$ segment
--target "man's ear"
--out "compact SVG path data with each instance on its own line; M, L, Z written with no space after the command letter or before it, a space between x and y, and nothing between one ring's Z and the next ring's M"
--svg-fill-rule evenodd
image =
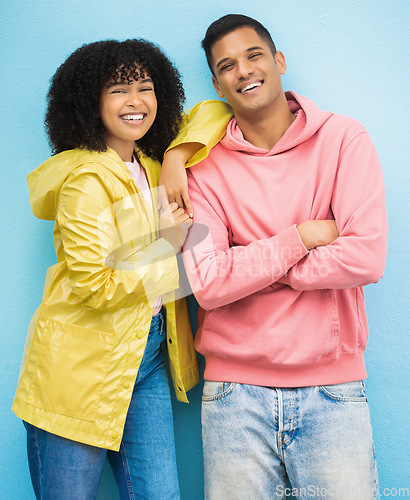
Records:
M217 80L213 75L212 77L212 82L215 89L219 97L222 98L224 97L224 95L221 89Z
M287 69L286 60L284 55L281 51L277 51L274 56L276 64L277 64L280 74L283 75L285 74Z

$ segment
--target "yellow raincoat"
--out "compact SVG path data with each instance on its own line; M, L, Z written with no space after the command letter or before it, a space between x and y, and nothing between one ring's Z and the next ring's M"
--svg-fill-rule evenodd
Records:
M179 285L179 274L174 250L166 240L158 237L158 217L143 196L117 153L111 149L101 153L77 149L54 155L30 174L28 180L32 210L37 217L55 221L54 240L58 263L51 267L47 273L42 302L31 320L16 394L12 409L18 417L49 432L94 446L115 450L119 449L130 400L149 331L155 297L162 296L167 312L167 341L172 378L178 399L187 403L186 392L198 382L198 371L192 336L185 300L172 301L174 291ZM230 109L218 101L206 101L196 106L186 118L179 137L172 145L184 142L199 142L205 145L201 155L219 141L231 116ZM140 155L151 188L157 186L160 169L160 163Z

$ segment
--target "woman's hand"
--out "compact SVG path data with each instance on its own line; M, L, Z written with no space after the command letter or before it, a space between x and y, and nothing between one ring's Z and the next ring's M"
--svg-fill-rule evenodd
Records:
M187 176L185 168L186 163L203 145L199 143L191 142L193 143L183 143L169 150L164 157L161 174L159 180L159 185L164 185L169 203L176 202L179 208L185 208L188 214L192 219L193 213L192 207L188 193L188 187Z
M339 233L336 224L335 220L308 220L297 226L298 231L303 243L308 250L314 248L331 244L334 241L339 237Z
M160 236L168 241L174 248L176 254L180 252L187 236L188 231L192 224L192 218L185 212L183 208L179 208L177 202L173 202L168 205L165 210L161 210L160 217Z

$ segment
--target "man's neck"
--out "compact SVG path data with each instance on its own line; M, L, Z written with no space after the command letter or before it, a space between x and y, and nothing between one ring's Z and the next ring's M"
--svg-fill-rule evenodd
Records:
M285 133L295 119L295 115L291 113L286 100L276 109L256 113L251 117L245 117L239 114L235 116L238 125L246 141L259 148L271 150Z

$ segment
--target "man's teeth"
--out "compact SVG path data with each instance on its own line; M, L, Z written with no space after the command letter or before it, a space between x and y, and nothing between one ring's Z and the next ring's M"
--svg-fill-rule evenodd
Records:
M246 91L254 88L257 87L261 86L262 84L261 82L258 82L250 84L249 85L241 89L241 93L246 92Z
M144 116L143 114L140 114L136 115L124 115L120 117L124 120L131 121L136 121L141 120L145 117Z

